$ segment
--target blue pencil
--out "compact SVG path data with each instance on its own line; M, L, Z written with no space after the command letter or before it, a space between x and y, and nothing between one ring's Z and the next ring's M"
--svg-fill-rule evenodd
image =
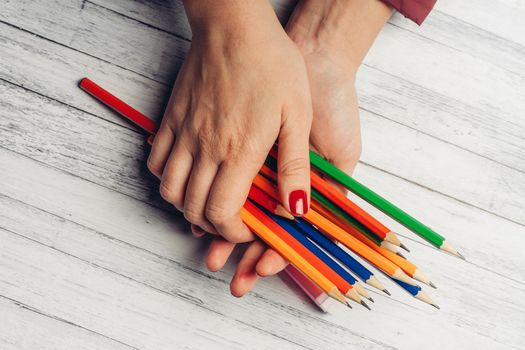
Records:
M398 280L396 279L391 278L391 280L398 284L399 286L410 294L417 299L422 301L435 307L438 309L440 309L438 305L435 304L432 300L420 286L414 286Z
M359 283L352 275L341 266L322 250L313 243L303 234L299 230L292 225L293 221L286 219L272 213L265 211L268 216L288 232L292 236L305 247L327 265L335 272L345 280L353 287L346 295L346 296L368 308L368 306L361 299L359 295L361 291L365 294L364 296L370 299L370 297L364 288L361 285L361 290L357 287Z
M297 228L309 238L338 260L350 270L354 272L362 281L390 295L390 294L381 283L373 274L372 272L365 267L354 258L346 252L335 243L321 233L314 227L303 219L297 217L293 225Z

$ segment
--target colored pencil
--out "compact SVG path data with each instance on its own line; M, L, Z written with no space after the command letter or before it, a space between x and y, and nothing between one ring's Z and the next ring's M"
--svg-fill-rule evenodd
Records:
M447 242L445 238L430 228L408 214L370 189L354 179L350 176L330 163L314 152L310 150L310 161L313 166L339 183L360 197L380 210L412 231L436 247L453 255L465 259L451 244Z
M371 231L358 221L337 207L337 214L344 220L354 222L356 227L368 236L378 245L388 244L388 242L382 240L381 238ZM277 181L277 175L275 171L272 167L267 161L260 169L260 173L269 179L274 183L278 182ZM312 200L317 198L321 195L313 187L311 190ZM274 158L268 157L269 160Z
M271 197L263 191L254 186L251 186L257 188L258 191L250 190L249 195L250 199L264 208L271 213L278 203L277 200ZM380 282L365 268L354 259L344 252L345 251L340 250L343 255L347 255L346 261L350 261L350 265L356 265L358 266L353 266L356 270L361 271L363 276L363 281L376 287L384 291L384 288ZM294 234L293 230L296 230L291 220L289 225L286 220L282 219L285 222L279 221L277 218L271 217L276 221L291 234ZM298 238L294 236L297 239L304 245L308 245L308 249L314 251L318 249L315 245L312 247L306 243L306 244ZM344 270L343 272L334 269L338 273L344 277ZM358 292L363 295L365 293L361 293L364 289L358 289ZM353 285L353 281L347 279L348 282ZM368 297L368 293L363 296ZM326 240L330 241L329 239L325 238Z
M79 87L105 105L109 107L126 119L132 122L141 128L149 134L147 141L151 146L153 144L154 136L158 129L158 125L155 121L141 113L100 86L88 78L83 78L79 83ZM302 288L309 297L317 294L317 290L312 286L316 285L312 283L307 284L303 284L299 278L293 279L298 282L300 288ZM320 296L315 299L312 297L314 303L318 304ZM289 275L296 275L292 270ZM291 265L284 270L291 269Z
M359 294L372 301L373 301L366 291L354 277L331 257L320 248L312 242L299 230L293 225L293 221L286 219L274 214L269 213L270 218L285 230L294 238L310 251L352 286Z
M345 222L341 223L337 221L337 217L334 218L336 211L341 210L323 196L319 194L318 196L315 196L316 200L312 201L312 208L317 209L318 204L317 201L319 201L321 206L325 207L330 212L323 214L324 217L337 224L365 244L398 266L411 277L428 285L436 289L436 287L423 273L419 268L405 258L396 254L396 253L382 247L377 246L376 244L367 237L363 235L361 231L354 227L352 223Z
M390 295L390 294L372 272L365 267L349 254L346 252L334 242L326 237L310 224L302 218L296 218L294 224L300 231L330 254L358 276L362 281Z
M325 234L338 241L368 261L380 270L389 276L403 281L410 284L415 284L405 272L393 263L348 233L337 225L311 209L302 217L314 225ZM275 199L279 201L279 195L275 185L261 175L257 175L253 181L255 185Z
M351 284L349 283L341 276L312 252L279 225L253 203L248 200L245 205L246 208L249 204L257 210L251 211L264 225L272 230L272 232L306 260L333 283L335 284L341 293L358 303L362 301L360 297Z
M328 279L324 274L319 271L308 261L279 237L257 217L263 214L251 201L246 201L245 206L239 211L242 219L250 229L254 231L265 243L281 255L315 283L330 297L348 306L348 303L335 284Z
M260 205L273 214L274 214L293 220L294 216L290 213L277 201L270 197L265 193L257 187L252 185L249 191L248 197Z
M313 171L310 171L311 187L320 193L331 201L354 219L366 227L378 237L376 239L369 237L372 239L381 241L385 240L404 249L407 249L401 242L395 233L381 223L371 215L348 198L334 187L328 183ZM272 170L276 171L277 167L276 160L276 148L273 147L267 160L266 163Z
M307 277L300 271L291 264L289 264L284 271L304 292L318 307L318 308L324 312L328 312L328 305L333 299L329 297L324 291Z
M413 286L394 279L391 279L399 286L406 291L415 298L435 307L435 308L440 309L440 307L432 301L432 300L425 291L424 292L420 286Z
M88 78L84 78L79 82L79 87L97 99L101 102L137 125L150 134L155 134L158 127L155 121L154 121L135 109L101 87Z

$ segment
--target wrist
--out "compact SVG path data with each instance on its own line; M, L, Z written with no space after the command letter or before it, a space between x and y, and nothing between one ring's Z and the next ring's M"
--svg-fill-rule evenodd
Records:
M263 37L271 34L273 29L282 30L274 11L272 7L267 0L246 1L226 0L203 1L195 0L184 0L184 6L192 31L193 41L201 42L204 41L220 44L226 42L231 42L248 41L252 38L259 37Z
M300 0L290 19L286 28L289 36L298 46L304 55L320 53L338 57L347 61L348 65L352 66L357 70L372 43L382 27L391 14L391 9L381 1L377 0Z

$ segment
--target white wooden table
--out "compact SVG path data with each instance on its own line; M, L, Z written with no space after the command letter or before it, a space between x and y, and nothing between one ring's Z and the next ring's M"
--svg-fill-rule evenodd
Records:
M444 234L468 257L467 263L439 252L395 223L390 224L412 248L410 255L440 288L429 292L442 309L438 310L415 300L385 281L393 297L374 293L373 311L335 307L330 314L321 314L288 280L276 277L261 281L252 293L241 299L230 297L228 284L235 264L231 261L222 272L209 273L202 262L208 242L192 238L185 222L159 199L156 183L143 165L148 151L142 133L77 88L77 80L87 75L147 114L159 119L179 66L189 45L191 35L179 2L155 0L0 0L0 349L195 349L296 348L319 349L523 349L525 345L525 113L525 2L517 0L441 0L421 29L397 14L389 21L360 71L358 86L363 124L364 154L355 176ZM276 8L284 19L289 11L284 0Z

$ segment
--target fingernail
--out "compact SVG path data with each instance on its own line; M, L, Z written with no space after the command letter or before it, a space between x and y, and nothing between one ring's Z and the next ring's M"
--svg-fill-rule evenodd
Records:
M193 234L196 238L199 238L205 235L207 233L198 226L192 225L191 229Z
M303 190L296 190L292 192L291 192L289 196L289 205L291 213L295 216L300 216L304 215L307 211L308 209L307 196L305 191Z

